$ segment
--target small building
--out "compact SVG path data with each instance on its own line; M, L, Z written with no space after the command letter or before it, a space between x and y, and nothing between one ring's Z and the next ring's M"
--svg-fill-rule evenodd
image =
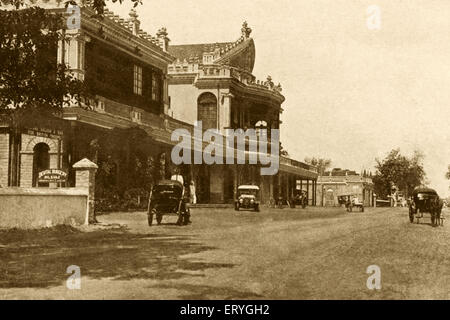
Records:
M322 206L339 206L338 197L342 195L349 195L351 194L357 196L359 200L363 202L365 206L373 206L373 201L374 195L372 178L358 174L354 171L335 169L329 172L325 172L323 176L319 176L317 182L317 193L318 203Z

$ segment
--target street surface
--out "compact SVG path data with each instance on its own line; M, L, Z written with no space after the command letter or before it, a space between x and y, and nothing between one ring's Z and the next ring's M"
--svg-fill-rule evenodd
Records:
M147 227L146 213L117 213L99 216L102 225L79 230L63 226L51 231L0 231L0 299L255 299L450 299L450 220L442 227L431 227L428 213L420 224L409 224L407 208L367 208L364 213L357 212L347 213L343 208L318 208L264 209L259 213L247 211L236 212L231 209L197 209L192 212L192 225L180 227L175 225L176 217L166 217L161 226ZM366 272L369 265L378 265L381 271L381 290L369 290L365 284L369 276ZM70 275L65 272L69 265L79 266L81 273L81 290L68 290L66 281ZM448 218L450 212L444 208Z

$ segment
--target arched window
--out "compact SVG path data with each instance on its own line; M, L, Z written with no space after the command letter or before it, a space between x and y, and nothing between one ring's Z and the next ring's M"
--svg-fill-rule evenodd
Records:
M198 101L198 106L197 119L202 122L203 130L212 129L217 129L217 99L215 95L211 93L204 93L199 96Z
M267 136L267 131L268 127L267 126L267 122L262 120L261 120L257 122L256 121L255 127L255 131L257 136Z
M36 144L33 150L34 154L33 155L33 186L36 187L38 186L38 176L39 172L49 169L50 165L49 146L45 143L40 143Z

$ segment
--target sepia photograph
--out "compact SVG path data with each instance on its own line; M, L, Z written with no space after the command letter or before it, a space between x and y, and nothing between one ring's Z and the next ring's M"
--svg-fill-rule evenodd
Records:
M177 301L166 319L231 318L244 315L262 319L276 316L270 301L341 300L450 300L450 178L450 0L0 0L0 300L116 300Z

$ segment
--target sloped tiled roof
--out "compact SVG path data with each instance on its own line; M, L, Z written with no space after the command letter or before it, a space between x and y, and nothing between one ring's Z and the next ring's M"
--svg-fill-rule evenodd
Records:
M213 52L217 49L222 50L226 50L227 46L231 46L234 42L225 42L221 43L196 44L178 45L171 45L169 48L169 53L181 61L187 60L188 61L196 57L202 59L204 53L208 53Z

